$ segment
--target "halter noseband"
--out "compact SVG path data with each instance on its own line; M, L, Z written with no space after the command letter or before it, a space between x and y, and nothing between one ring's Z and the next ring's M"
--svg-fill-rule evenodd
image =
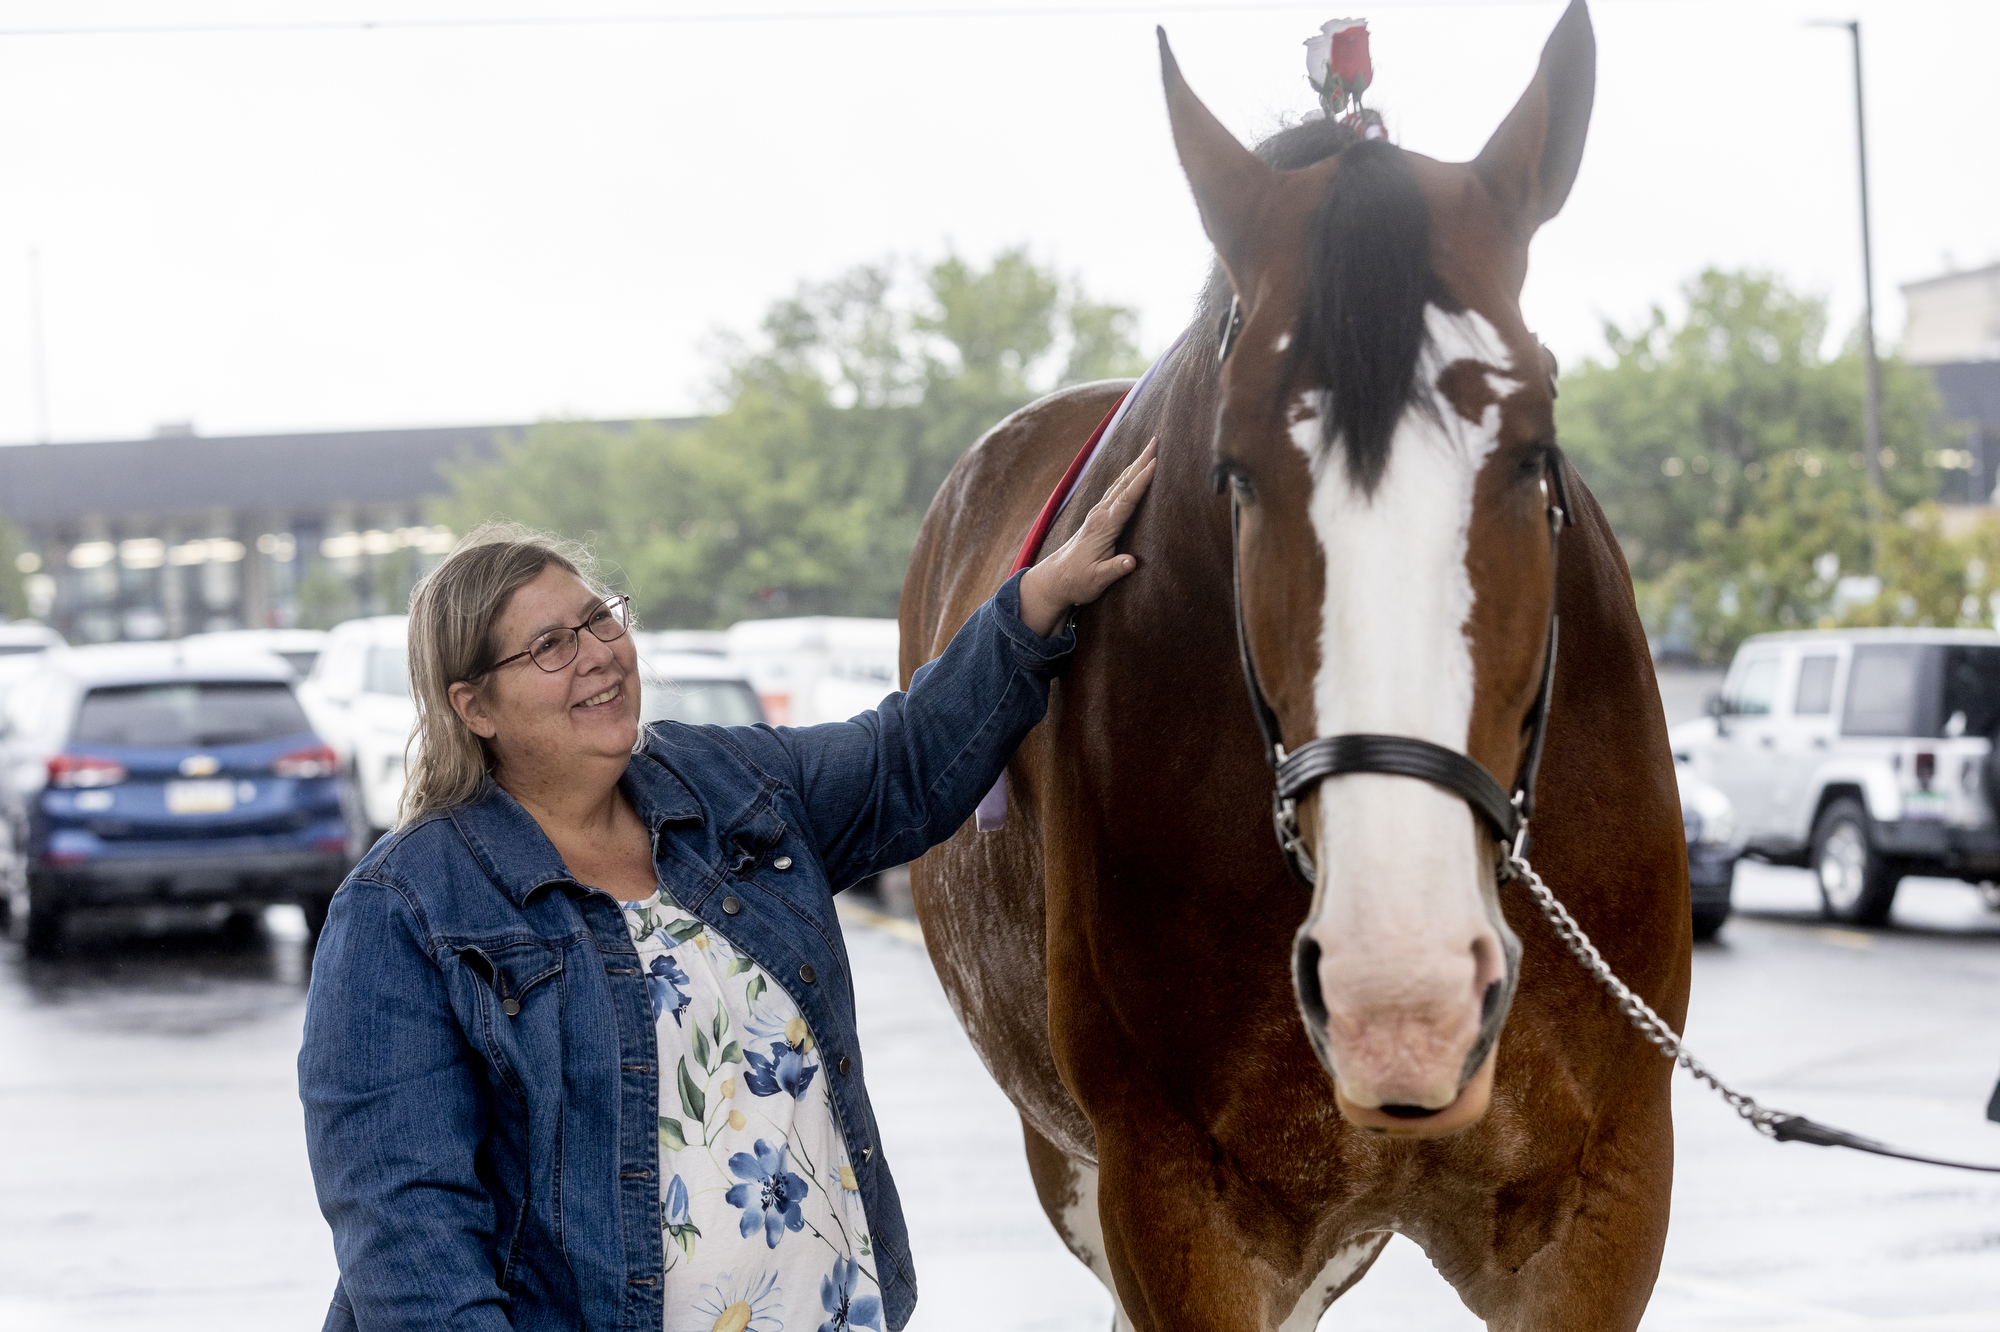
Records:
M1463 753L1418 738L1372 734L1348 734L1315 738L1291 753L1282 744L1278 720L1260 685L1254 666L1244 611L1240 551L1240 500L1227 467L1218 463L1212 474L1218 493L1227 488L1230 493L1232 588L1240 661L1255 718L1274 774L1273 821L1276 837L1294 875L1309 889L1315 884L1315 868L1298 826L1297 803L1327 778L1348 773L1370 773L1408 777L1429 782L1461 797L1503 846L1519 851L1534 810L1534 789L1544 746L1553 690L1558 624L1552 597L1542 676L1536 701L1523 724L1527 748L1511 795L1479 763ZM1552 501L1548 509L1553 584L1561 529L1574 524L1560 452L1551 444L1547 461ZM1224 320L1222 358L1226 358L1241 318L1234 299ZM1503 854L1499 865L1504 878L1508 863Z

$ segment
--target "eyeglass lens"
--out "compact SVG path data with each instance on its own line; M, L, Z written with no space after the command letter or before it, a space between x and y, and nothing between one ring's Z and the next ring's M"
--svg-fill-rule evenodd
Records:
M579 646L578 631L574 628L564 628L547 633L537 640L530 651L530 660L546 673L563 669L575 659ZM625 634L629 617L627 598L619 597L600 606L592 613L585 626L594 637L604 642L613 642Z

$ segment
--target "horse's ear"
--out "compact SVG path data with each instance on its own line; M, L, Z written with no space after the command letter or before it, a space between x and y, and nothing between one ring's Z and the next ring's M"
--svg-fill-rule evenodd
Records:
M1559 213L1578 172L1594 98L1595 42L1585 0L1573 0L1547 41L1532 83L1472 164L1494 199L1519 214L1523 231L1530 232Z
M1162 28L1157 28L1163 78L1175 147L1193 190L1205 229L1238 291L1247 293L1253 262L1254 223L1275 173L1237 140L1187 87Z

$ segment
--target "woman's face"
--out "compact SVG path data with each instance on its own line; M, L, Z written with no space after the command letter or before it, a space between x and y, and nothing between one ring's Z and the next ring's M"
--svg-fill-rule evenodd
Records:
M625 761L636 741L641 699L635 646L629 632L606 644L587 630L578 633L576 660L556 671L544 671L527 657L497 668L477 688L454 686L453 703L473 730L492 742L501 768L520 775L539 767L561 768L585 756ZM603 601L575 575L552 565L512 595L493 630L492 652L497 661L528 650L542 635L583 623Z

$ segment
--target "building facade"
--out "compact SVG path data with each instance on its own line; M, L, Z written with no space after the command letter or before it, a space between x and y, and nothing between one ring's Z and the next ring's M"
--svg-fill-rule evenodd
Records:
M1932 369L1946 418L1960 431L1961 440L1936 458L1944 475L1942 499L1954 503L1993 504L2000 486L2000 263L1976 270L1952 273L1902 286L1908 313L1902 352L1907 362Z
M527 427L496 426L208 438L183 433L133 441L0 447L0 512L23 538L18 562L34 613L76 643L175 638L193 632L251 627L326 627L357 615L401 612L413 585L450 547L456 534L427 520L430 503L448 490L441 467L449 461L491 459L501 439L521 436Z

